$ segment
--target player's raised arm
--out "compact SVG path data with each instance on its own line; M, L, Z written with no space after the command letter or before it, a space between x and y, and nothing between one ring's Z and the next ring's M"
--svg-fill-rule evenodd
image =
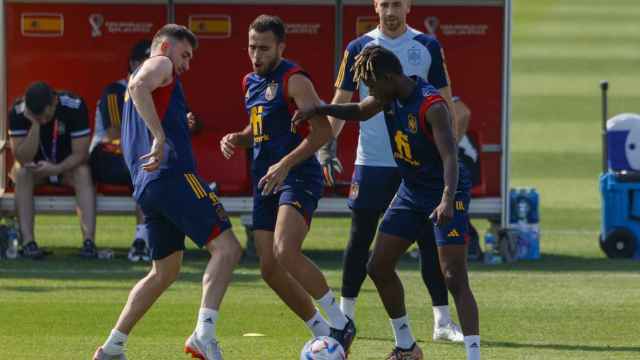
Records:
M372 96L369 96L358 103L332 104L316 106L307 110L300 110L295 114L293 119L294 123L299 123L313 118L317 116L328 116L341 119L344 121L366 121L378 113L383 110L383 105Z
M446 106L441 102L432 105L427 112L426 116L426 120L431 126L435 143L443 163L444 177L444 189L440 205L436 208L431 216L436 220L437 224L445 224L453 218L453 204L458 181L458 171L457 148L450 122L450 115Z
M158 56L149 59L141 65L140 69L132 78L128 86L128 92L140 115L154 138L154 142L150 153L142 157L149 161L143 165L144 170L151 171L155 170L159 167L163 152L163 147L165 140L165 134L163 129L153 100L152 93L155 89L170 84L173 80L173 64L169 58L162 56Z

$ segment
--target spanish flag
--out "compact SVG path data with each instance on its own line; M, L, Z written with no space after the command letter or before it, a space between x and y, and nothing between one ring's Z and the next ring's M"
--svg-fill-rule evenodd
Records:
M376 17L358 17L356 21L356 36L360 36L372 30L377 27L379 23L379 19Z
M23 13L21 17L21 31L24 36L62 36L64 28L64 20L62 14L46 13Z
M193 15L189 17L189 29L200 37L207 38L226 38L231 36L231 18L227 15Z

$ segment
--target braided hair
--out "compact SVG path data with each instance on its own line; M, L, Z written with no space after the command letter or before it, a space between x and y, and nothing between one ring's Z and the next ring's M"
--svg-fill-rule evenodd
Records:
M354 73L354 82L359 85L360 82L373 82L377 81L378 77L382 77L386 74L395 74L399 75L403 74L402 66L399 60L391 51L378 45L366 47L356 56L355 61L351 69Z

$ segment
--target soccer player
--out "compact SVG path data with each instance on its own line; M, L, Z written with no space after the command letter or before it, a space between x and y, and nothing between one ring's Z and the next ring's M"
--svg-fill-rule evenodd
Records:
M292 126L291 120L294 108L309 109L321 103L308 74L297 65L282 57L285 46L285 28L281 18L262 14L254 20L249 28L248 52L254 71L243 78L246 111L250 118L250 124L243 131L225 135L220 142L221 150L228 159L237 147L253 147L252 171L253 183L253 226L263 279L299 318L303 319L315 336L329 335L339 341L347 352L355 334L354 322L343 314L320 269L302 253L301 247L307 233L323 187L321 168L314 154L329 138L331 130L325 115L310 118L311 130L305 138L303 131ZM314 306L310 296L323 308L329 319L328 323Z
M126 92L122 126L122 149L134 186L133 196L142 209L149 233L149 245L153 262L151 271L132 290L120 317L106 342L96 350L93 360L125 359L124 346L128 336L134 326L158 298L177 279L185 246L185 233L200 247L206 247L211 256L204 273L202 300L195 331L186 341L185 351L200 359L209 360L222 359L215 333L219 307L241 253L241 249L222 206L215 195L195 173L196 166L190 143L184 94L179 76L187 70L197 44L196 36L184 26L167 24L158 31L153 38L150 57L132 75Z
M94 134L89 148L90 156L89 162L94 181L107 184L132 186L129 171L124 161L120 145L121 123L122 112L128 79L121 79L106 86L100 98L96 109ZM141 210L137 205L136 210L136 230L133 242L128 253L128 259L132 262L143 261L147 262L151 260L147 242L148 235ZM130 53L128 64L128 76L132 73L141 63L149 57L151 41L147 40L141 40L135 44Z
M400 174L391 152L383 114L379 112L369 121L360 124L357 154L348 203L352 213L350 237L344 254L341 307L346 316L354 318L356 301L366 274L366 265L378 222L380 217L388 206L400 183ZM368 86L355 82L352 68L356 56L366 47L377 45L387 48L399 58L406 75L416 75L426 80L437 88L446 101L451 104L450 87L442 50L436 39L407 26L406 19L410 9L410 0L374 0L374 7L379 19L378 27L354 40L347 46L335 84L336 90L332 103L337 104L351 101L353 93L358 87L360 100L368 96ZM462 342L463 337L458 326L452 321L449 310L447 289L440 271L434 237L431 231L427 231L418 241L420 253L422 278L431 296L434 319L433 339ZM340 168L336 155L335 142L329 142L319 153L327 184L333 184L334 168ZM342 119L330 117L334 135L338 136L344 124Z
M442 272L447 286L454 298L463 330L468 359L477 360L480 356L479 350L480 344L477 306L468 281L466 259L466 246L464 237L468 224L469 183L465 169L459 166L456 146L446 102L435 88L416 75L409 77L403 74L402 64L392 52L380 46L371 46L364 49L356 58L354 65L354 80L366 84L371 94L356 104L340 104L319 106L307 112L298 113L294 118L294 123L312 116L327 115L347 120L364 121L383 110L388 138L402 181L381 223L372 255L367 266L368 273L374 282L390 318L397 345L387 359L394 360L422 359L422 354L412 334L405 307L403 286L395 270L397 262L414 240L417 234L431 229L434 224Z

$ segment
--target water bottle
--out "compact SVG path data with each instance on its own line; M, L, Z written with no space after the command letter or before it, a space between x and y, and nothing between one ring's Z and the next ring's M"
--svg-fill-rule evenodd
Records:
M500 259L499 255L497 255L497 244L495 235L490 231L486 231L484 239L485 246L484 259L484 264L495 264L499 263Z
M527 222L530 224L538 224L540 220L539 209L539 194L535 188L529 188L527 198L529 199L530 209L528 216Z
M18 239L18 235L15 226L9 225L7 229L7 236L8 244L5 255L7 259L16 259L18 256L18 245L19 247Z

